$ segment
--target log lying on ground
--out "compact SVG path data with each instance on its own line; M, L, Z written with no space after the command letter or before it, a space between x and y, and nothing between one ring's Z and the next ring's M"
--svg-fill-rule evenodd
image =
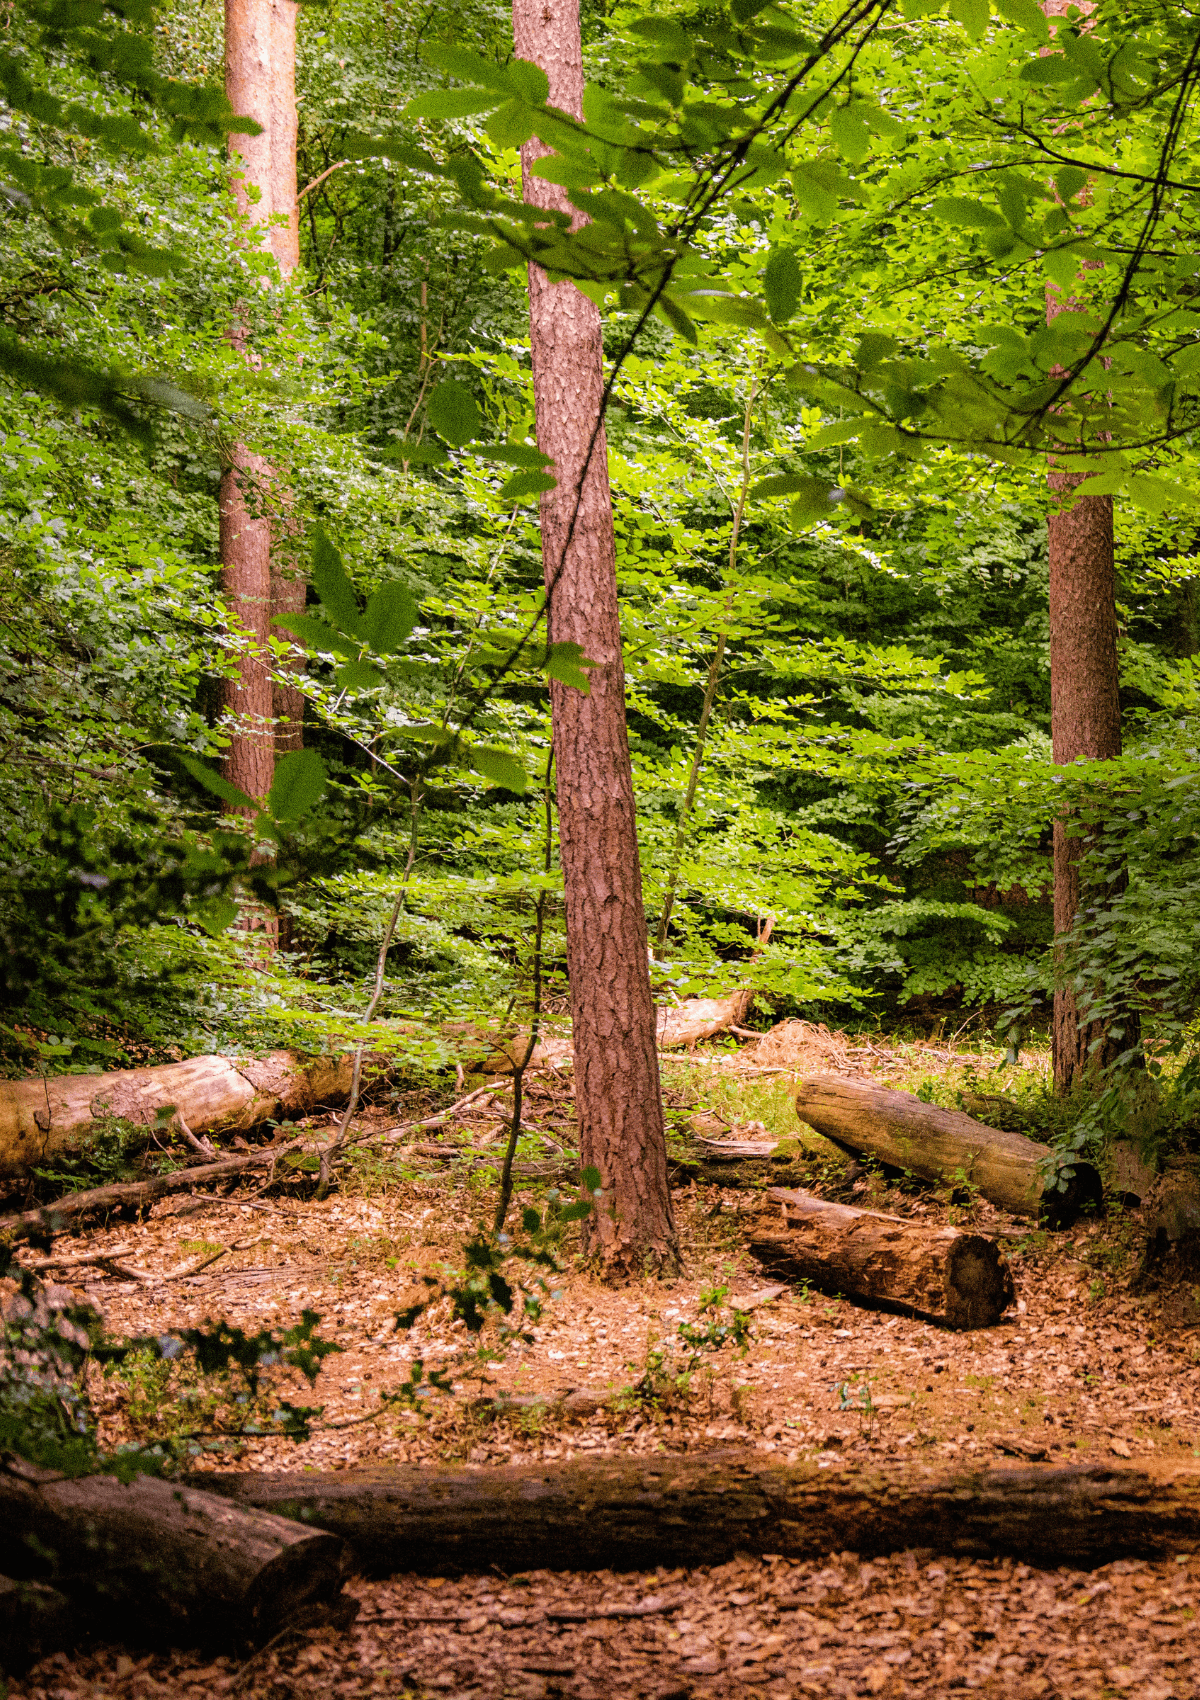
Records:
M744 1022L754 996L752 988L742 988L722 999L690 999L673 1008L663 1008L658 1011L657 1040L660 1050L683 1047L692 1052L697 1043L737 1028Z
M139 1182L119 1183L70 1194L48 1205L0 1218L0 1232L36 1227L55 1229L59 1225L86 1215L146 1204L163 1195L217 1182L253 1168L268 1165L293 1146L287 1144L237 1157L178 1170Z
M0 1472L0 1570L46 1580L89 1603L153 1633L189 1634L205 1640L271 1632L303 1605L331 1599L341 1590L347 1554L336 1534L305 1527L271 1511L238 1504L200 1489L141 1475L127 1484L110 1475L94 1475L68 1481L11 1459Z
M221 1056L200 1056L179 1063L98 1075L69 1075L47 1080L0 1080L0 1176L14 1176L86 1142L105 1116L152 1128L160 1110L173 1105L193 1132L244 1131L269 1119L300 1119L317 1105L342 1101L349 1093L353 1063L352 1054L300 1060L288 1052L276 1052L264 1059L237 1064Z
M1059 1564L1105 1562L1119 1555L1193 1551L1200 1547L1200 1469L1193 1466L1010 1466L948 1472L914 1465L889 1471L659 1457L574 1460L476 1470L458 1466L401 1466L370 1472L219 1475L211 1485L240 1504L274 1511L337 1533L352 1545L360 1564L376 1573L593 1568L720 1563L744 1551L810 1558L848 1549L866 1555L920 1547L947 1553L1009 1553Z
M1015 1300L1015 1287L1008 1261L992 1239L946 1226L936 1227L885 1214L827 1202L803 1191L772 1188L769 1195L782 1204L785 1232L756 1235L750 1242L751 1253L774 1272L806 1280L824 1291L844 1293L897 1308L958 1330L993 1326Z
M1047 1155L1046 1147L1015 1133L991 1128L962 1113L936 1108L911 1094L832 1075L817 1075L799 1082L796 1095L797 1115L830 1141L857 1156L868 1155L883 1163L932 1181L975 1186L983 1197L1014 1214L1061 1223L1072 1221L1086 1203L1099 1204L1103 1195L1100 1175L1091 1165L1079 1163L1065 1191L1044 1191L1040 1167Z
M22 1670L41 1656L68 1644L71 1632L70 1604L65 1595L38 1582L18 1582L0 1574L0 1671L11 1672Z

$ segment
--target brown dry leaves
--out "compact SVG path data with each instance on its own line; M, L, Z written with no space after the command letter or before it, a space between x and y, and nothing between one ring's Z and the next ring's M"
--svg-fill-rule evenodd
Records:
M316 1696L434 1695L475 1700L612 1700L618 1696L713 1700L790 1700L797 1696L938 1697L959 1691L1042 1700L1191 1700L1195 1690L1194 1646L1200 1563L1118 1561L1091 1573L909 1553L864 1564L847 1552L822 1563L747 1560L691 1571L471 1577L456 1581L406 1577L354 1586L363 1610L349 1634L310 1630L285 1637L246 1669L233 1660L173 1654L135 1661L111 1648L48 1661L9 1689L11 1700L144 1700L240 1693L266 1700L316 1700Z

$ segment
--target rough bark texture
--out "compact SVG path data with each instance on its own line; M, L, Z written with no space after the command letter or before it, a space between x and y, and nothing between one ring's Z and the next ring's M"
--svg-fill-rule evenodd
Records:
M154 1633L185 1631L202 1639L274 1630L301 1606L339 1593L344 1572L343 1541L272 1513L234 1504L205 1491L140 1475L128 1484L103 1474L69 1481L12 1461L0 1474L0 1562L13 1573L48 1577L71 1592L102 1601L105 1614L131 1615Z
M1035 1218L1042 1215L1059 1222L1072 1220L1086 1201L1098 1203L1103 1193L1099 1175L1090 1166L1079 1164L1066 1192L1044 1192L1038 1164L1047 1156L1046 1147L1015 1133L991 1128L959 1112L949 1111L924 1103L914 1095L827 1074L799 1082L796 1098L797 1115L826 1138L856 1155L869 1154L884 1163L933 1181L973 1185L983 1197L1015 1214Z
M1080 758L1111 759L1121 755L1112 499L1089 495L1049 517L1051 700L1053 761L1064 764ZM1056 1088L1066 1091L1085 1070L1110 1062L1129 1043L1129 1036L1114 1040L1097 1021L1080 1026L1075 988L1064 984L1055 990L1053 1021L1053 1057ZM1071 835L1069 819L1061 817L1054 822L1054 920L1056 937L1063 938L1070 930L1081 904L1079 860L1086 846L1080 837ZM1065 498L1081 480L1076 474L1051 472L1050 488Z
M237 677L222 682L223 704L232 722L230 744L222 766L223 775L253 799L264 799L272 784L274 767L273 694L268 643L271 615L270 521L266 508L271 470L264 458L236 444L220 484L220 545L222 564L221 586L227 605L251 637L245 651L239 656Z
M199 1478L243 1504L270 1509L342 1535L363 1565L378 1573L503 1569L653 1568L665 1564L717 1564L746 1551L812 1558L849 1549L864 1556L920 1547L947 1553L1009 1553L1054 1564L1105 1562L1120 1555L1189 1552L1200 1546L1200 1469L1193 1465L1007 1467L949 1472L917 1465L887 1471L661 1457L652 1460L600 1459L490 1468L400 1466L371 1472L224 1475Z
M586 1223L590 1244L614 1267L675 1261L676 1241L671 1209L625 710L625 694L606 445L602 421L603 357L599 311L570 282L551 284L539 267L529 267L531 341L538 444L553 459L558 488L542 497L541 519L550 642L577 642L592 661L589 695L552 681L551 693L581 1159L602 1174L605 1203ZM580 117L583 83L577 0L513 0L516 55L539 64L549 76L551 103ZM522 150L526 202L572 212L563 190L531 175L531 165L549 150L535 139Z
M109 1214L117 1210L141 1209L161 1196L229 1179L253 1167L271 1165L282 1152L293 1146L263 1148L247 1155L174 1171L139 1182L120 1183L68 1194L51 1204L0 1218L0 1232L33 1228L57 1230L62 1224L93 1214Z
M822 1290L849 1294L903 1310L956 1329L982 1328L995 1324L1016 1298L1010 1266L994 1242L983 1236L827 1202L803 1191L772 1188L769 1196L781 1203L786 1232L758 1235L750 1241L750 1252L774 1271L809 1281Z
M295 88L296 42L299 7L295 0L271 0L270 7L270 210L275 216L287 218L287 225L273 225L270 240L282 277L287 278L299 263L299 217L297 197L297 147L298 125Z
M0 1175L14 1176L88 1141L98 1120L109 1116L151 1128L160 1110L173 1105L193 1132L243 1131L271 1118L297 1119L311 1113L314 1106L344 1100L349 1090L353 1058L350 1054L303 1060L278 1051L264 1059L237 1064L221 1056L201 1056L178 1063L99 1075L69 1075L46 1080L0 1080Z

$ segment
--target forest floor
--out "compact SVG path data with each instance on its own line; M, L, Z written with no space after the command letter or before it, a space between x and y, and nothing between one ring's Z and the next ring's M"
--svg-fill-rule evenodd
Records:
M85 1236L88 1251L112 1251L148 1278L97 1280L89 1290L114 1334L153 1335L218 1317L251 1330L320 1312L319 1335L336 1343L312 1391L297 1377L287 1396L324 1408L308 1441L253 1437L210 1457L213 1468L342 1469L369 1463L457 1460L475 1466L609 1453L767 1454L837 1470L855 1463L1200 1459L1200 1288L1130 1290L1140 1250L1136 1215L1115 1208L1064 1233L1047 1234L975 1200L895 1187L809 1148L813 1190L933 1222L968 1222L1002 1239L1015 1272L1019 1303L997 1327L962 1334L766 1278L744 1249L754 1222L778 1211L760 1189L693 1182L672 1194L685 1265L681 1277L602 1286L563 1242L552 1294L529 1338L498 1351L494 1325L472 1338L442 1302L402 1332L394 1313L423 1292L420 1276L462 1267L464 1242L491 1211L495 1176L490 1162L369 1164L324 1203L279 1192L161 1200L142 1224L116 1223ZM850 1527L842 1551L817 1564L758 1558L683 1573L504 1576L433 1578L354 1582L363 1607L352 1631L300 1627L251 1663L99 1646L47 1660L8 1689L31 1700L180 1694L570 1696L936 1696L958 1690L1062 1700L1193 1700L1200 1692L1194 1657L1200 1558L1115 1562L1087 1574L915 1552L859 1564ZM737 1063L699 1061L665 1068L679 1114L707 1109L787 1131L787 1077L737 1077ZM147 1358L92 1386L106 1444L147 1436L186 1418L169 1370ZM897 1085L985 1073L997 1059L928 1047L875 1047L851 1066ZM417 1357L452 1376L458 1397L434 1394L410 1410L387 1400ZM729 1320L733 1306L751 1315L747 1346L685 1344L679 1326ZM453 1130L466 1152L486 1151L502 1132L496 1114ZM597 1613L589 1622L555 1620L562 1603ZM190 1278L168 1273L209 1255L218 1260ZM545 1205L544 1181L513 1204ZM640 1615L614 1621L610 1608L634 1602Z

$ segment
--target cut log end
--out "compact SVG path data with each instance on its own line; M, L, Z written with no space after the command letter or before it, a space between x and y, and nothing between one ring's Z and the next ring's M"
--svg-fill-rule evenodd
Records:
M971 1329L992 1326L1016 1301L1015 1283L1010 1266L994 1242L982 1236L962 1234L950 1244L946 1256L946 1275L944 1292L945 1316L948 1325L957 1329Z

